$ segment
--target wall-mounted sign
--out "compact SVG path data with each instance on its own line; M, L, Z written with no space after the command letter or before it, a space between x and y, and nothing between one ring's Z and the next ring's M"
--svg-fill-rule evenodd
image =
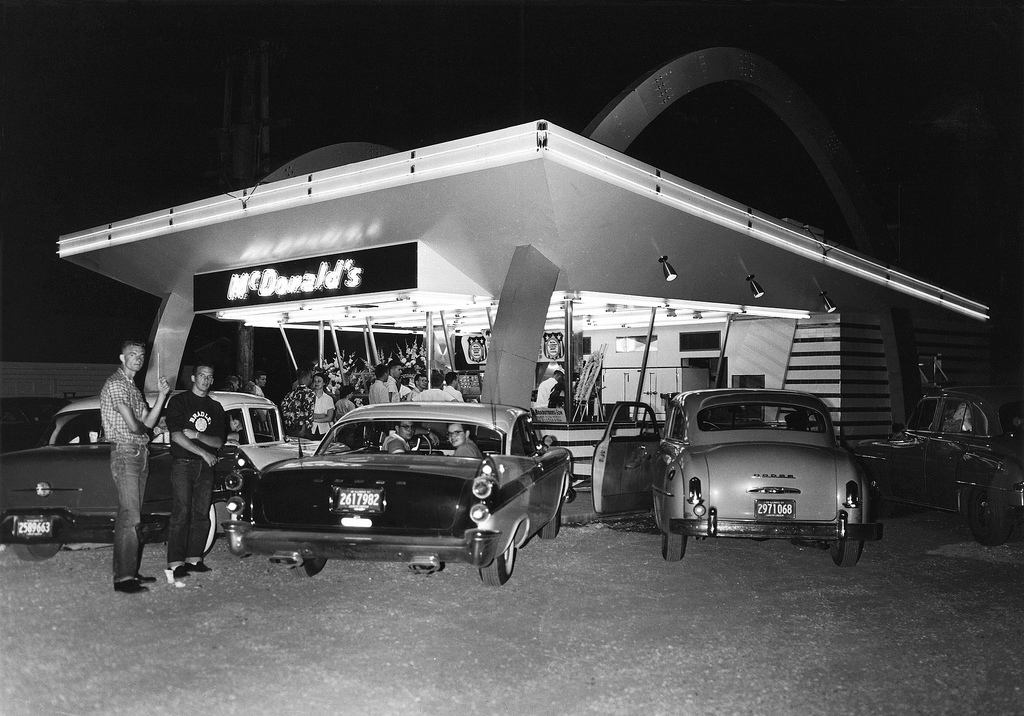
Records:
M539 358L538 360L559 361L564 359L564 337L562 332L545 332L543 336Z
M248 306L268 305L285 302L414 289L418 287L418 260L417 243L409 243L301 259L297 259L204 274L194 275L194 311L201 312Z
M487 358L487 345L485 335L466 335L459 337L459 343L463 353L463 360L468 364L476 366L486 364Z

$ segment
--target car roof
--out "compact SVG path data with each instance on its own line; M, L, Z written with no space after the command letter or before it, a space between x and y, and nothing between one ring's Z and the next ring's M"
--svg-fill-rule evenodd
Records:
M997 407L1007 402L1024 399L1024 387L1018 386L999 386L988 385L984 386L950 386L927 392L926 397L943 396L982 399Z
M823 404L821 398L810 393L780 389L740 388L719 388L691 391L678 394L673 400L682 403L691 403L695 401L700 405L727 402L738 399L754 399L764 401L773 401L810 407L821 408Z
M268 399L247 393L223 391L211 391L207 394L220 403L225 410L243 407L275 407L274 403ZM98 410L100 406L100 397L97 395L73 400L56 413L59 414L88 410ZM147 403L152 405L158 396L158 393L147 393L146 397ZM186 392L182 390L175 390L169 395L174 395Z
M509 431L519 416L528 413L524 409L512 406L488 403L438 402L425 402L412 401L406 402L374 404L360 407L345 414L341 420L346 423L355 420L392 420L407 419L421 421L448 422L462 422L491 425L505 432Z

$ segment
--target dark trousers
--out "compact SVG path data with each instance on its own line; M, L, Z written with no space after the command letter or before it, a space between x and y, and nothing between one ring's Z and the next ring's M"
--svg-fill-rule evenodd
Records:
M172 508L168 533L168 566L173 568L187 561L196 562L202 561L211 524L209 514L212 496L214 469L201 459L191 459L173 458L171 470Z
M133 579L138 571L142 553L142 545L137 531L148 478L148 449L146 445L125 443L111 445L110 463L112 475L118 494L118 508L115 520L113 566L113 578L115 582Z

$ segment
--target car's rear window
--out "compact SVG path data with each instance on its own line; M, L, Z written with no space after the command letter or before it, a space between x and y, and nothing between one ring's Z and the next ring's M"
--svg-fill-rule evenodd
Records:
M706 408L697 412L697 427L701 432L732 430L783 430L822 433L827 429L826 419L820 411L808 407L757 401L745 401Z
M998 410L1000 424L1003 434L1016 436L1021 434L1024 426L1024 401L1016 400L1002 404Z
M317 454L339 454L351 451L372 452L384 452L384 444L389 435L395 432L399 421L391 420L345 422L335 426L318 447ZM444 422L422 421L412 421L404 419L400 422L410 422L414 424L417 436L423 436L419 450L415 450L417 440L410 440L410 447L420 454L451 454L454 450L447 436L448 424ZM483 453L503 454L503 434L492 426L472 424L463 422L463 426ZM432 433L436 443L432 451L426 450L427 432Z

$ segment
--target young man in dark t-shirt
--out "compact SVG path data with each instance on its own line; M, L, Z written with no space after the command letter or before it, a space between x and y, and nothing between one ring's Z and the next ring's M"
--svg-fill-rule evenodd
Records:
M171 435L172 466L171 471L172 507L168 535L168 567L177 579L193 572L206 572L211 570L202 562L207 538L211 525L209 515L215 466L217 462L217 452L225 441L225 417L220 403L207 395L213 383L213 367L199 364L193 368L191 390L171 396L165 411L167 429Z

